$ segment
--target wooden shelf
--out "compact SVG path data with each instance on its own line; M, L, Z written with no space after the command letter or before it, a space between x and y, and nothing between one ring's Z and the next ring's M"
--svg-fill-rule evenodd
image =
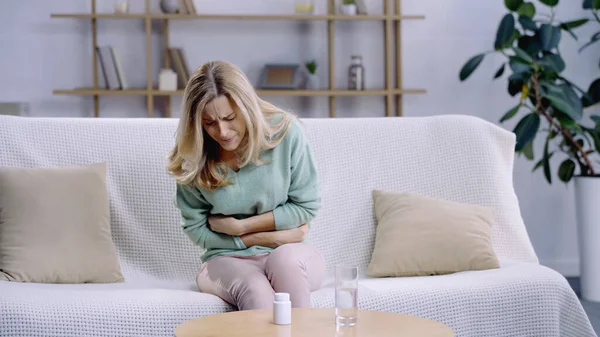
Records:
M187 14L137 13L124 14L102 13L58 13L51 14L51 18L69 18L92 19L161 19L177 20L180 19L184 20L197 19L236 20L335 20L360 21L369 20L373 21L390 20L394 21L407 20L416 20L423 19L426 17L417 15L411 16L389 15L354 15L356 16L335 14L331 15L303 15L299 14L283 15L244 15L198 14L197 15Z
M91 19L144 19L148 17L148 15L144 13L138 13L140 14L132 13L125 14L109 13L98 13L94 14L88 13L53 13L50 18L68 18Z
M115 90L104 89L84 88L75 88L77 89L67 90L60 89L58 90L53 90L53 94L58 95L100 95L104 96L115 95L146 95L150 92L144 88L135 89Z
M346 15L338 14L336 0L326 0L327 10L325 14L312 15L307 14L168 14L151 12L151 0L144 0L145 6L144 13L97 13L96 0L90 0L92 10L88 13L51 13L50 18L90 19L91 35L92 67L93 83L90 88L61 89L53 90L54 95L76 95L93 96L94 117L100 117L100 96L144 96L149 117L153 116L155 109L155 97L162 97L160 104L164 104L164 116L171 117L171 97L183 95L184 90L168 91L160 91L155 87L154 60L155 56L152 51L152 38L153 26L157 23L161 23L161 68L172 68L172 62L169 54L170 38L169 28L171 20L223 20L292 21L296 20L311 21L320 20L326 22L327 60L321 67L326 68L328 86L319 90L257 90L257 95L266 96L327 97L330 117L336 117L336 97L371 96L381 96L385 104L385 116L402 116L402 105L404 94L425 94L425 89L404 89L402 81L402 20L420 20L426 17L422 15L401 15L401 0L383 0L383 14L363 15ZM384 68L383 83L380 88L357 91L353 90L337 89L333 86L337 83L335 39L336 21L369 21L383 24L384 38L383 58ZM142 20L145 30L145 66L146 83L144 87L121 90L114 90L99 88L99 79L101 75L96 48L98 44L98 19Z
M257 90L257 95L268 96L327 96L331 97L336 96L381 96L403 94L422 94L427 92L422 89L396 89L392 90L378 89L356 90L350 90L338 89L330 90L326 89L320 90L259 90Z
M424 94L427 92L423 89L394 89L390 90L380 89L373 89L357 91L358 90L346 90L342 89L332 90L325 89L319 90L264 90L258 89L257 94L263 96L381 96L407 94ZM163 96L170 96L183 95L184 90L171 91L147 90L144 88L120 90L99 89L89 88L79 88L71 90L54 90L52 94L59 95L98 95L102 96L117 95L127 95L134 96L138 95Z

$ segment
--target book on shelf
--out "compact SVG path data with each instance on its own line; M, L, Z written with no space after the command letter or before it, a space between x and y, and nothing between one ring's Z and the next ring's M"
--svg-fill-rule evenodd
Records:
M181 48L168 48L168 54L170 58L171 68L175 71L177 75L178 89L184 89L189 79L190 75L189 69Z
M195 6L193 0L179 0L179 12L182 14L197 14Z
M104 85L102 86L99 83L99 87L104 87L106 89L112 90L129 89L117 50L111 46L97 46L96 49L100 71L99 72L100 77L103 79Z

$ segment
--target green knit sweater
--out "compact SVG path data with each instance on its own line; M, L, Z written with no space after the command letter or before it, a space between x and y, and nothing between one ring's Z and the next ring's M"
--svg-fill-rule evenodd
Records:
M183 230L191 240L205 250L201 258L205 261L220 255L235 255L248 256L271 251L272 248L261 246L246 247L240 237L211 231L207 219L210 214L222 214L240 219L272 211L274 216L276 230L284 230L298 227L314 218L321 202L314 158L301 126L295 118L286 135L276 147L263 153L267 163L257 166L250 164L236 171L229 169L228 176L234 184L213 191L177 184L175 202L181 213L182 219L181 225Z

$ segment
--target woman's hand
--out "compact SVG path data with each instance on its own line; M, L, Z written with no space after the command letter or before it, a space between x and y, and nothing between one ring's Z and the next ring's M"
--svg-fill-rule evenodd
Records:
M263 246L272 248L276 248L282 245L290 243L296 243L304 241L306 234L308 231L308 225L304 224L299 227L287 230L251 233L246 235L240 236L246 247L257 246Z
M240 236L245 234L245 227L242 221L235 218L229 216L219 215L212 215L208 217L208 222L210 227L213 231L230 235L236 236Z

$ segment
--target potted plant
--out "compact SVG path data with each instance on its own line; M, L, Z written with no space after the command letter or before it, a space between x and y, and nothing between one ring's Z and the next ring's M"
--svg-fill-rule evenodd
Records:
M342 0L341 9L342 14L349 15L356 15L357 11L357 6L355 2L355 0Z
M515 152L534 162L533 171L541 169L547 182L551 184L554 176L551 163L557 161L556 177L565 184L574 181L576 211L580 253L581 295L585 300L600 301L600 202L600 161L596 158L600 150L600 116L589 113L586 109L600 101L600 81L595 81L585 90L562 74L566 66L559 50L559 41L568 34L577 39L576 29L586 24L590 19L585 18L563 22L556 20L555 8L560 0L537 0L537 7L532 1L516 0L503 0L508 11L501 19L496 34L493 49L475 55L468 59L459 72L459 81L465 81L483 61L486 55L494 53L502 55L506 60L495 73L493 80L500 78L507 72L507 92L518 101L500 119L500 124L519 115L519 120L512 131L516 134ZM592 10L596 20L600 22L594 6L600 7L600 1L584 0L583 7ZM537 157L534 153L534 142L537 137L543 137L543 148ZM600 40L600 32L592 36L592 41Z
M305 65L307 71L306 86L307 89L313 89L315 90L319 88L319 81L317 73L316 75L317 65L316 60L311 60L313 61L306 62Z

